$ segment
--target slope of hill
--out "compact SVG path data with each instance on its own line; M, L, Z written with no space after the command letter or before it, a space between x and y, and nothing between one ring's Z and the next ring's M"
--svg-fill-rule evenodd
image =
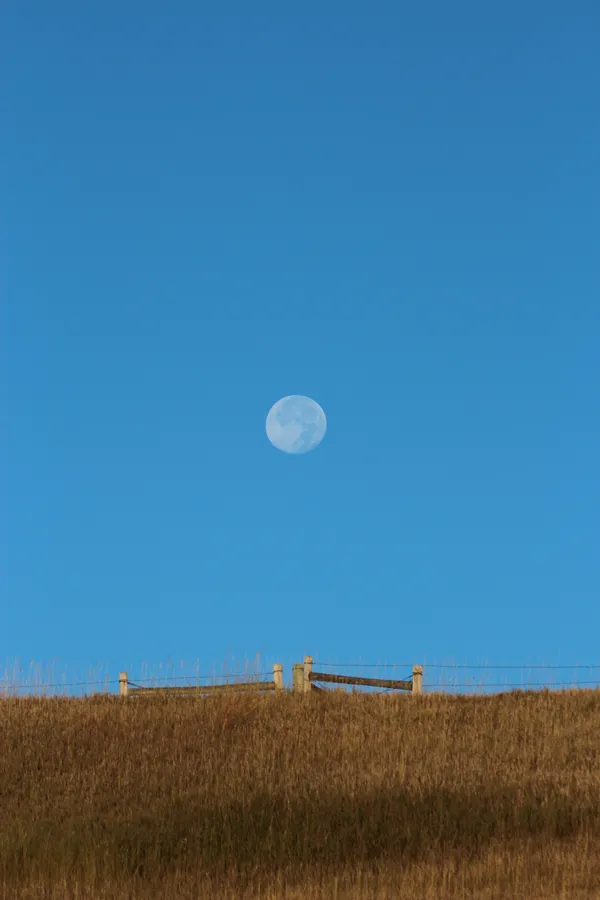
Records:
M222 696L205 699L91 697L82 700L14 698L0 702L0 900L184 898L397 898L427 900L464 897L542 900L600 898L600 690L521 692L485 697L352 695L339 692L315 695Z

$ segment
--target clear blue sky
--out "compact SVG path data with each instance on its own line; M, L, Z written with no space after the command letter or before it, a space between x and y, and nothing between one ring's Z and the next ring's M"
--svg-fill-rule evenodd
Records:
M4 4L0 31L2 140L1 407L0 667L60 660L57 672L84 673L101 663L110 676L183 660L219 672L260 655L265 667L302 660L305 652L328 662L600 663L600 249L600 9L596 3L318 3L58 2L10 2ZM297 458L274 450L265 434L266 413L276 400L292 392L312 396L328 414L328 435L314 452Z

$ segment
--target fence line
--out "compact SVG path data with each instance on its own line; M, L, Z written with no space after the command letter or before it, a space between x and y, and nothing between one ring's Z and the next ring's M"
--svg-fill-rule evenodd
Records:
M412 665L412 677L401 680L397 679L369 678L314 671L314 658L305 655L303 663L297 663L292 665L292 692L303 693L327 691L316 682L324 684L354 685L404 691L416 695L426 692L450 692L457 688L485 689L489 688L522 689L533 689L547 687L590 685L600 686L600 680L516 683L512 682L485 684L463 683L423 686L423 669L517 669L523 671L534 669L563 670L572 669L600 670L600 665L566 665L502 666L492 665L440 664ZM223 675L164 676L159 681L220 679L245 678L246 680L229 682L225 684L139 687L143 683L154 682L153 678L140 679L136 682L129 681L127 672L120 672L118 680L106 678L101 680L25 685L3 685L0 681L0 694L24 690L45 691L50 688L64 688L89 685L119 685L119 696L145 696L165 693L183 695L202 695L216 693L283 691L283 665L279 663L273 666L271 680L251 680L271 673L264 671L242 675L229 674ZM372 668L393 667L408 668L410 664L337 664L341 667ZM329 667L336 664L319 662L318 667Z
M387 688L394 688L403 690L412 691L412 680L399 680L367 678L311 672L309 676L310 682L315 681L336 683L343 684L351 684L365 686L373 686Z
M222 675L216 675L211 675L176 676L162 676L161 679L166 681L171 680L191 680L195 679L197 680L215 678L221 678L242 677L230 674ZM259 671L261 672L251 673L252 677L257 677L261 675L271 674L266 671ZM151 682L156 679L151 678L137 680L141 683L144 682Z
M386 663L382 664L350 663L346 664L340 663L328 663L321 661L313 661L313 664L321 666L331 667L332 666L340 667L363 668L379 668L383 667L388 668L408 668L413 664L409 663Z
M91 681L64 683L54 683L39 685L7 685L2 688L5 690L19 690L25 687L30 687L44 689L50 687L65 687L87 685L101 684L105 685L110 684L118 684L118 679L105 679L107 680L95 681Z
M594 669L600 669L600 665L582 665L578 664L568 665L533 665L529 666L525 665L496 665L488 664L484 665L452 664L433 664L429 663L426 667L433 668L456 668L479 669L516 669L520 670L541 669L575 669L579 668Z
M244 692L283 691L283 664L274 664L273 669L273 679L269 681L243 681L217 685L204 685L140 688L133 682L129 682L127 672L119 672L119 696L124 697L130 697L153 696L169 694L171 696L202 696L208 693L213 694L233 693Z
M516 669L520 670L541 669L574 669L579 668L596 669L600 669L600 665L585 665L581 664L563 665L496 665L490 664L480 665L458 664L447 663L439 664L427 663L423 665L428 668L456 668L479 669ZM313 661L315 665L328 666L362 668L407 668L413 664L407 663L394 663L360 664L350 663L346 664L338 663L327 663L320 661Z
M554 682L532 682L528 685L523 686L523 683L496 683L480 685L467 683L453 684L446 686L452 689L458 687L465 687L477 689L483 689L491 687L501 687L508 688L529 689L543 687L547 687L564 686L568 685L577 687L582 684L589 684L600 685L600 680L586 680L576 682L572 681ZM425 687L425 691L436 691L440 686Z
M412 665L412 680L404 680L363 678L356 676L349 676L317 672L313 670L313 656L304 656L304 664L294 664L293 690L297 692L309 693L315 690L324 690L314 683L318 681L327 683L348 684L380 687L411 692L414 695L420 695L422 691L422 677L423 667L419 665Z

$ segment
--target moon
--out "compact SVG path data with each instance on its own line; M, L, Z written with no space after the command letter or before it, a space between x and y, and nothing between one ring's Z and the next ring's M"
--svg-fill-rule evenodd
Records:
M320 443L325 435L327 424L325 413L317 402L308 397L299 395L290 395L279 400L271 408L266 419L266 432L270 441L277 449L290 454L304 454L316 448Z

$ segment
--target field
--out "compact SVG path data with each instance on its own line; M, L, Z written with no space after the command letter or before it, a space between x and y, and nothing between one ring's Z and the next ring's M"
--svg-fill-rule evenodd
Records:
M587 900L600 897L600 689L560 691L521 691L481 697L428 694L421 697L334 692L314 694L232 695L200 699L164 697L128 699L101 695L81 699L18 697L0 700L0 900L142 900L170 900L366 898L412 900L477 897L481 900Z

